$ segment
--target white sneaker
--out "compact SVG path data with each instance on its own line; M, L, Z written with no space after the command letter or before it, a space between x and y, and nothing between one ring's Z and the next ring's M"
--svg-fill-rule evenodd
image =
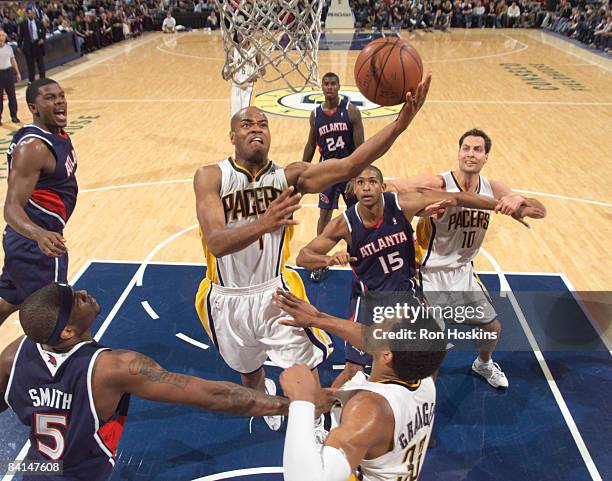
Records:
M505 375L498 364L491 361L487 363L482 362L478 356L472 365L472 370L486 379L490 385L496 388L505 389L509 387L509 383Z
M282 424L284 416L278 415L274 416L263 416L264 420L268 426L272 431L278 431ZM265 377L265 390L266 394L271 395L276 395L277 390L275 384L273 380Z
M324 428L325 417L322 413L319 418L314 421L314 431L315 441L318 446L323 446L327 436L328 436L329 432Z

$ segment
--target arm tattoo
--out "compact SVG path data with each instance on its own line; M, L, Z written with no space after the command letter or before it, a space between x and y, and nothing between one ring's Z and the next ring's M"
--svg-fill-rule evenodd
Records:
M250 415L255 416L275 414L287 414L289 402L287 399L262 393L255 390L227 382L222 382L227 386L228 390L225 399L226 406L222 410L237 415Z
M142 375L146 377L151 381L161 383L171 384L183 389L187 386L189 380L188 376L183 375L166 371L154 361L150 358L141 354L139 354L128 364L128 370L131 375Z

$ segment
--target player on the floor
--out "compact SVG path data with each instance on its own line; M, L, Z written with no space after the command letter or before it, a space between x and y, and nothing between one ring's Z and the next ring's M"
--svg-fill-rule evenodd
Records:
M403 193L399 194L386 192L382 172L375 166L369 166L355 178L355 191L358 203L332 220L321 234L302 249L297 258L297 264L309 269L327 266L350 264L354 274L351 296L353 320L368 324L370 316L362 308L361 297L368 292L379 291L417 293L415 254L411 221L414 216L429 214L432 210L441 209L453 205L492 210L498 203L493 199L465 193L451 193L431 191ZM372 362L371 356L346 342L345 351L345 368L335 381L334 386L339 387L356 373ZM342 239L349 245L349 252L342 251L327 255Z
M7 223L3 236L4 264L0 282L0 325L11 313L16 311L27 296L50 282L67 282L68 256L63 230L75 207L78 189L76 178L77 158L69 137L63 129L67 124L67 104L63 89L53 79L43 78L31 83L26 90L26 101L33 116L33 123L20 128L13 138L7 153L9 175L4 211L4 217Z
M106 349L92 339L91 327L100 310L98 302L84 291L74 291L67 285L51 284L40 289L23 301L20 313L20 321L26 335L10 344L0 355L0 412L10 407L22 423L30 427L30 447L25 459L37 461L63 461L63 476L37 476L30 479L85 479L89 481L106 480L114 467L116 450L126 419L130 393L152 401L187 404L210 410L239 415L283 414L287 412L288 401L228 382L209 381L196 377L166 371L152 359L138 352Z
M340 424L330 431L322 449L316 444L311 420L315 414L315 404L320 388L316 379L305 365L297 365L282 373L280 380L284 393L291 400L283 460L284 481L358 481L355 473L358 467L362 481L378 481L417 480L423 465L435 415L436 390L431 375L438 370L446 352L446 341L439 338L432 340L420 336L422 328L431 333L442 332L434 320L421 317L409 320L389 320L379 328L381 332L406 335L407 331L413 334L414 341L390 341L379 346L371 353L373 358L371 375L368 380L361 372L335 392L335 396L342 404L341 413L332 408L332 415ZM367 349L365 342L374 333L362 325L328 315L290 294L279 290L274 302L294 319L281 321L302 327L320 327L341 337L362 349Z
M449 207L441 217L420 218L417 228L417 259L420 265L419 270L423 291L432 293L428 297L434 305L441 302L484 309L485 315L465 322L468 324L477 324L484 330L496 333L497 340L484 341L479 347L479 355L472 364L472 369L486 379L491 386L498 388L508 388L508 380L498 364L492 361L492 355L501 331L501 326L486 290L474 272L472 261L479 251L490 223L490 217L488 213L460 207ZM547 210L539 201L521 196L502 183L479 175L487 161L492 141L485 132L474 128L464 133L459 140L458 169L438 175L421 176L389 182L389 187L400 192L413 190L418 186L446 192L472 192L499 200L496 212L522 217L544 218ZM443 298L436 293L446 292L451 293Z
M333 158L343 158L348 156L360 145L364 142L364 129L360 112L356 106L351 103L348 97L339 98L340 82L338 75L332 72L327 72L322 79L322 87L325 101L316 107L310 116L310 130L307 142L304 148L303 162L311 162L317 146L321 155L320 162ZM356 202L352 186L352 180L339 182L319 193L319 218L317 224L317 236L321 233L331 219L333 210L338 209L338 202L341 194L348 208ZM322 278L326 269L322 268L311 271L311 280L318 283Z
M406 129L425 101L431 78L429 74L413 95L409 95L398 117L346 158L329 160L315 165L299 162L283 167L269 160L270 136L267 118L261 110L250 106L232 117L230 139L235 148L235 158L228 158L216 164L202 167L195 173L194 186L202 241L207 260L207 273L196 295L196 309L205 329L229 367L240 373L243 384L262 391L275 387L272 382L266 383L263 365L267 357L283 368L302 362L314 369L326 359L333 349L330 337L321 330L297 329L274 323L284 313L272 305L271 297L276 287L285 287L301 297L307 297L299 274L285 267L295 221L291 216L299 207L301 193L316 193L331 185L353 177L388 150L399 135ZM266 420L273 430L280 428L280 419Z

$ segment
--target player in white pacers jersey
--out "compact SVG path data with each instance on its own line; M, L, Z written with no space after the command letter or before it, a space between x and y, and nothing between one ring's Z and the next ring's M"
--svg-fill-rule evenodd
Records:
M298 273L284 267L289 255L289 246L295 223L292 214L298 209L302 193L317 193L330 185L354 177L388 150L398 136L406 129L425 101L431 79L429 75L413 95L407 94L407 100L398 117L347 157L313 165L301 162L292 163L285 168L269 160L270 136L267 117L261 110L251 107L241 110L231 120L230 140L235 147L235 155L215 164L202 167L196 172L194 182L197 212L207 264L207 273L196 294L196 309L207 332L227 364L240 374L244 385L264 391L266 382L262 365L267 357L285 369L295 363L305 363L313 370L328 357L332 350L331 338L319 329L302 329L285 326L273 322L284 313L272 304L272 294L277 287L288 289L303 299L307 297Z
M339 423L329 434L322 449L316 443L312 424L319 387L317 381L306 366L298 365L283 372L280 379L285 394L290 400L289 418L285 443L283 464L285 481L343 481L360 479L364 481L416 481L423 465L435 415L436 389L431 375L438 369L445 355L446 341L419 335L424 330L431 334L442 332L433 319L390 320L376 327L391 339L390 334L409 336L413 341L386 341L372 353L372 370L369 379L360 371L335 393L342 407L332 409L332 416ZM296 326L321 327L344 338L361 349L368 349L363 340L375 332L360 324L327 315L287 292L278 291L274 302L292 316L292 320L282 320ZM355 476L358 466L360 477Z
M478 254L491 220L490 214L485 211L454 206L446 209L440 217L420 218L417 228L417 257L422 287L431 303L458 306L472 306L477 314L464 323L479 325L483 330L495 333L496 340L485 341L480 346L480 353L472 365L473 370L484 377L495 388L508 388L508 380L498 364L493 362L491 356L501 332L501 326L486 290L474 272L472 261ZM437 175L421 176L388 182L388 190L409 191L417 187L423 187L450 192L471 192L501 200L495 210L520 220L524 217L543 218L546 214L545 208L539 201L521 196L502 183L486 178L479 174L487 161L492 141L484 131L473 129L464 133L459 140L458 169Z

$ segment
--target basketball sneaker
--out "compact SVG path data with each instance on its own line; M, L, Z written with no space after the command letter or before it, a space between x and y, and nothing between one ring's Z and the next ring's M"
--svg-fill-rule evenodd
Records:
M274 416L263 416L264 420L268 426L272 431L278 431L282 424L284 416L278 415ZM272 396L276 395L277 390L275 383L272 379L265 378L265 393Z
M505 375L498 364L491 361L486 363L481 361L478 356L472 364L472 370L486 379L489 384L495 388L504 389L508 388L509 383Z

